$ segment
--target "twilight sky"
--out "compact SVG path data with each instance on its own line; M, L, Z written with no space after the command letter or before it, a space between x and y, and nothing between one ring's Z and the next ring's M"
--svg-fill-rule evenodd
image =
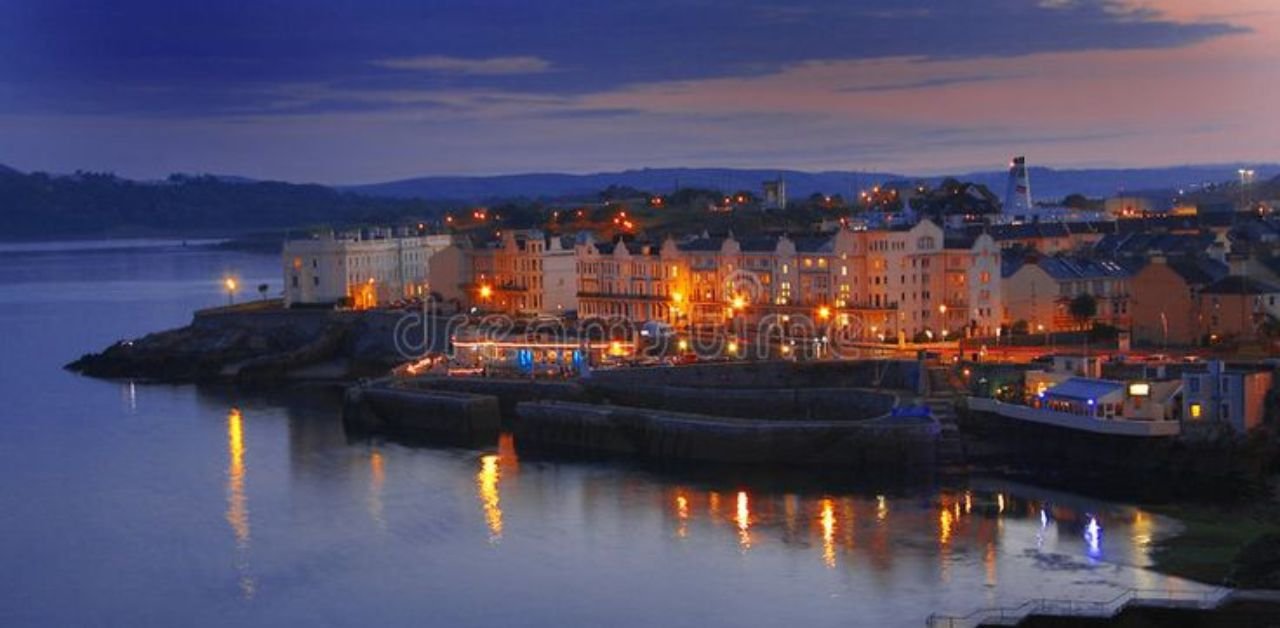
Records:
M538 171L590 172L648 166L698 166L886 170L918 174L1001 168L1010 155L1025 153L1034 164L1075 167L1280 160L1280 0L268 0L0 0L0 162L30 170L95 169L148 179L181 170L332 183L361 183L432 174L483 174Z

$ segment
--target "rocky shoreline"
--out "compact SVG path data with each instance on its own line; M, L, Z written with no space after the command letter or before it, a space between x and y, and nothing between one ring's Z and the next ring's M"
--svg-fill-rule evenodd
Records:
M69 370L89 376L105 378L124 378L173 383L223 381L262 382L285 380L347 380L382 375L407 359L397 346L421 347L422 325L401 325L407 312L358 312L323 310L285 310L275 300L230 307L197 311L190 325L117 342L101 352L87 354L64 366ZM397 333L405 336L397 342Z

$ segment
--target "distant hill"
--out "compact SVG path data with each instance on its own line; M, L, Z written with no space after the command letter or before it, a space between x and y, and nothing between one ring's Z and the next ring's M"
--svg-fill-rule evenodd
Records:
M229 175L173 175L162 181L138 182L102 173L80 172L69 175L26 173L0 164L0 238L30 238L134 234L205 235L299 228L322 224L382 223L435 217L443 210L464 203L494 203L523 199L563 202L598 199L601 191L611 187L669 194L678 187L758 193L762 182L781 176L786 180L790 199L802 200L817 192L856 200L859 191L884 183L925 181L936 188L942 184L941 176L918 177L882 172L805 172L790 170L698 168L643 169L583 175L544 173L479 177L427 177L369 185L341 187L253 180ZM1220 197L1237 177L1237 164L1167 168L1066 170L1034 168L1030 171L1034 198L1052 202L1074 192L1098 198L1125 191L1146 191L1156 195L1184 187L1192 193L1204 182L1228 184L1208 189ZM998 197L1004 193L1006 173L993 171L954 175L957 179L987 188ZM1258 199L1273 192L1264 183L1280 174L1280 165L1249 165L1256 173Z
M328 223L385 222L411 216L429 216L434 209L424 201L363 196L319 185L299 185L277 182L229 182L217 177L176 175L163 182L143 183L123 179L110 174L81 172L61 177L40 173L24 174L11 169L0 170L0 234L7 238L90 236L112 234L236 234L265 229L283 229Z
M467 177L455 176L425 177L343 188L361 194L407 198L445 199L476 202L515 197L554 199L592 196L610 185L627 186L656 193L672 192L677 186L719 189L726 192L741 190L759 191L762 180L784 177L790 198L804 198L814 193L839 194L852 198L862 189L894 180L922 180L936 186L945 176L920 176L882 172L852 172L844 171L806 172L790 170L694 168L662 168L579 175L551 173ZM1104 197L1127 191L1175 189L1210 182L1228 181L1237 176L1238 164L1132 169L1059 169L1032 167L1030 173L1033 194L1039 200L1058 200L1073 192L1093 197ZM1004 192L1007 173L1002 170L953 175L958 179L985 185L1001 196ZM1259 179L1280 174L1280 163L1249 167L1257 170Z

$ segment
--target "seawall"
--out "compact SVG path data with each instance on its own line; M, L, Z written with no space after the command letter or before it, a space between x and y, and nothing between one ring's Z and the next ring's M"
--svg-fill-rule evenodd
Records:
M820 466L885 469L927 469L933 466L936 442L940 429L936 422L926 418L887 416L860 421L837 420L773 421L723 417L619 406L558 402L527 402L518 404L515 428L517 446L536 451L604 454L653 459L745 464Z
M501 427L501 415L497 398L493 396L443 391L405 390L380 384L371 386L355 386L348 388L344 396L343 411L344 425L353 430L415 435L444 441L474 444L495 442Z

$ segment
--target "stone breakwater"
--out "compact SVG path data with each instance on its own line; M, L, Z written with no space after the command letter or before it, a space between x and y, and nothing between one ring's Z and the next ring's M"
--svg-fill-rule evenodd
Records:
M350 389L343 415L348 426L432 437L472 438L481 426L494 426L493 408L499 409L503 425L514 432L517 447L526 452L625 456L651 460L927 471L934 467L940 425L925 413L900 411L898 399L915 397L911 391L857 387L856 383L887 382L886 373L897 373L896 385L908 385L918 380L919 366L912 362L878 361L874 363L800 364L786 362L717 364L600 371L581 381L429 377L371 382Z
M349 387L344 396L343 419L345 425L352 429L429 437L439 440L452 442L481 443L495 441L502 424L497 396L459 392L414 390L382 385Z
M142 379L167 382L212 381L340 380L382 375L405 360L397 346L422 347L422 326L399 327L404 336L397 341L397 326L406 314L392 311L364 312L319 310L287 310L268 302L198 311L188 326L150 334L140 338L118 342L99 353L86 354L65 368L94 377ZM443 338L431 338L431 347L443 346Z

